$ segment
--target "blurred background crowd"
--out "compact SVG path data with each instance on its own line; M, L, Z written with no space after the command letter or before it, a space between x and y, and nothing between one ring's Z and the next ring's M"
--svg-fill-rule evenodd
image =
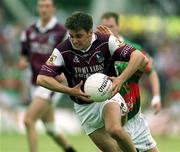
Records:
M107 11L114 11L120 15L120 26L119 26L121 34L128 39L141 45L154 58L155 64L160 80L161 94L163 109L159 114L155 116L153 115L149 106L152 96L151 91L146 76L143 79L141 83L142 96L143 100L143 110L147 115L150 122L151 129L155 132L161 134L166 134L170 130L174 133L180 133L180 65L179 67L180 55L179 51L180 49L180 1L176 0L172 1L168 0L147 0L149 1L138 0L134 1L132 0L55 0L55 4L57 4L57 11L56 13L60 23L64 23L67 16L76 10L84 10L92 14L95 23L94 30L99 23L101 15ZM34 22L37 16L36 0L1 0L0 13L0 122L0 131L22 131L23 126L19 127L20 123L22 122L23 112L31 101L29 92L30 76L31 74L29 68L25 71L20 71L17 66L20 54L20 35L25 28ZM73 110L71 101L66 104L67 96L63 101L59 102L59 108L67 109L71 112ZM75 119L73 114L68 116ZM68 120L75 123L76 121Z

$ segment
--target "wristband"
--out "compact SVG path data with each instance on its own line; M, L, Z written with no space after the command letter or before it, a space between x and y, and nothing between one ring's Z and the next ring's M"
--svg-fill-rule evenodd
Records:
M161 97L158 95L154 95L156 96L153 96L151 103L151 105L156 105L156 104L161 102Z

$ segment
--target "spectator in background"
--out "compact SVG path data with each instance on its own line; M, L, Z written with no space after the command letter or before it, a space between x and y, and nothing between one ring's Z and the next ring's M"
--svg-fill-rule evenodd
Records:
M6 53L5 53L7 50L7 40L4 33L5 26L4 23L5 22L4 19L4 13L2 8L0 6L0 68L2 69L3 68L3 64Z
M114 36L118 38L121 42L125 42L127 44L131 45L137 49L141 51L148 56L149 56L149 63L146 70L149 77L149 79L151 86L153 94L153 97L151 101L151 105L154 109L155 107L155 113L158 113L161 109L161 100L159 79L156 71L154 67L154 63L153 60L145 51L141 46L133 42L127 40L122 37L119 32L119 15L114 12L107 12L103 14L101 18L101 24L104 26L108 27L110 29Z
M9 47L11 43L12 42L10 38L15 39L17 36L17 32L15 32L13 35L12 32L16 31L16 30L13 25L10 29L7 30L7 26L11 25L6 23L6 15L3 10L4 9L0 7L0 70L0 107L1 119L2 121L0 126L0 130L3 131L13 132L12 131L18 132L20 131L18 125L18 106L20 106L24 100L24 85L21 80L22 80L21 72L20 71L16 65L17 61L17 49L14 48L12 49ZM8 31L9 33L5 32Z
M7 131L13 131L18 132L20 131L18 127L18 113L17 108L23 103L21 103L24 91L23 90L23 84L21 80L21 74L19 70L16 66L14 58L7 52L3 59L3 66L0 71L0 112L2 109L2 120L1 129Z
M62 147L65 152L75 152L74 148L70 145L66 138L56 130L54 123L53 98L56 94L62 96L62 94L58 94L47 89L36 85L36 81L37 75L42 66L48 58L52 51L55 46L59 43L63 41L66 36L66 30L64 26L59 24L56 17L54 16L55 8L53 0L38 0L38 5L39 19L36 23L32 25L22 34L21 43L22 50L21 51L21 56L19 62L19 67L24 70L28 66L29 62L31 67L32 73L32 100L31 104L27 110L24 121L26 128L28 139L29 148L30 152L37 152L37 137L35 128L35 124L38 119L42 120L45 126L47 132L54 140L58 145Z

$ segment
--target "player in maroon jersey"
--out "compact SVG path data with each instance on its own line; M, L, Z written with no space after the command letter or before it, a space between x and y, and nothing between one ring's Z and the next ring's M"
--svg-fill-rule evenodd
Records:
M47 61L42 67L37 79L37 83L54 91L61 92L69 94L74 102L74 107L76 112L79 117L82 126L86 133L97 146L104 152L118 152L122 150L128 152L135 152L136 150L129 135L124 130L121 124L121 118L122 112L119 108L125 103L122 97L118 93L124 81L125 81L135 72L141 67L145 67L147 65L148 59L139 51L125 44L119 44L119 43L114 36L95 34L92 29L93 25L92 17L86 13L80 12L75 12L66 21L66 26L69 33L69 38L62 43L56 46L53 52ZM111 58L122 61L128 61L129 63L127 67L120 76L114 79L112 87L112 98L103 102L94 102L90 100L88 95L83 92L83 84L87 77L94 73L98 72L108 74L107 70L109 66ZM63 71L68 82L68 86L66 86L56 80L54 76L61 74Z
M57 144L63 148L65 152L75 152L65 137L56 130L54 125L53 100L54 96L57 95L61 96L61 94L58 94L40 86L37 86L36 83L37 74L38 74L41 67L46 61L51 53L54 47L65 39L66 35L66 28L58 23L57 19L54 15L55 8L54 5L53 0L38 0L38 6L39 16L40 16L38 21L27 29L22 35L21 44L22 48L21 53L21 57L19 63L19 67L24 70L28 66L29 62L31 67L32 73L32 86L31 90L32 96L32 100L33 100L31 104L28 108L25 116L24 121L26 128L27 133L30 152L37 152L37 137L35 128L35 124L38 119L42 120L45 126L47 132L54 140Z

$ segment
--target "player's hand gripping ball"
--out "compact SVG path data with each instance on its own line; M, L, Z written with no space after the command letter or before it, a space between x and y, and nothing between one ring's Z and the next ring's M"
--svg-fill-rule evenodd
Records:
M102 102L106 100L110 97L111 93L112 82L109 78L108 80L108 76L104 74L100 73L95 73L88 77L86 81L85 80L84 88L85 94L86 92L89 96L90 95L91 100L92 100L96 102Z

